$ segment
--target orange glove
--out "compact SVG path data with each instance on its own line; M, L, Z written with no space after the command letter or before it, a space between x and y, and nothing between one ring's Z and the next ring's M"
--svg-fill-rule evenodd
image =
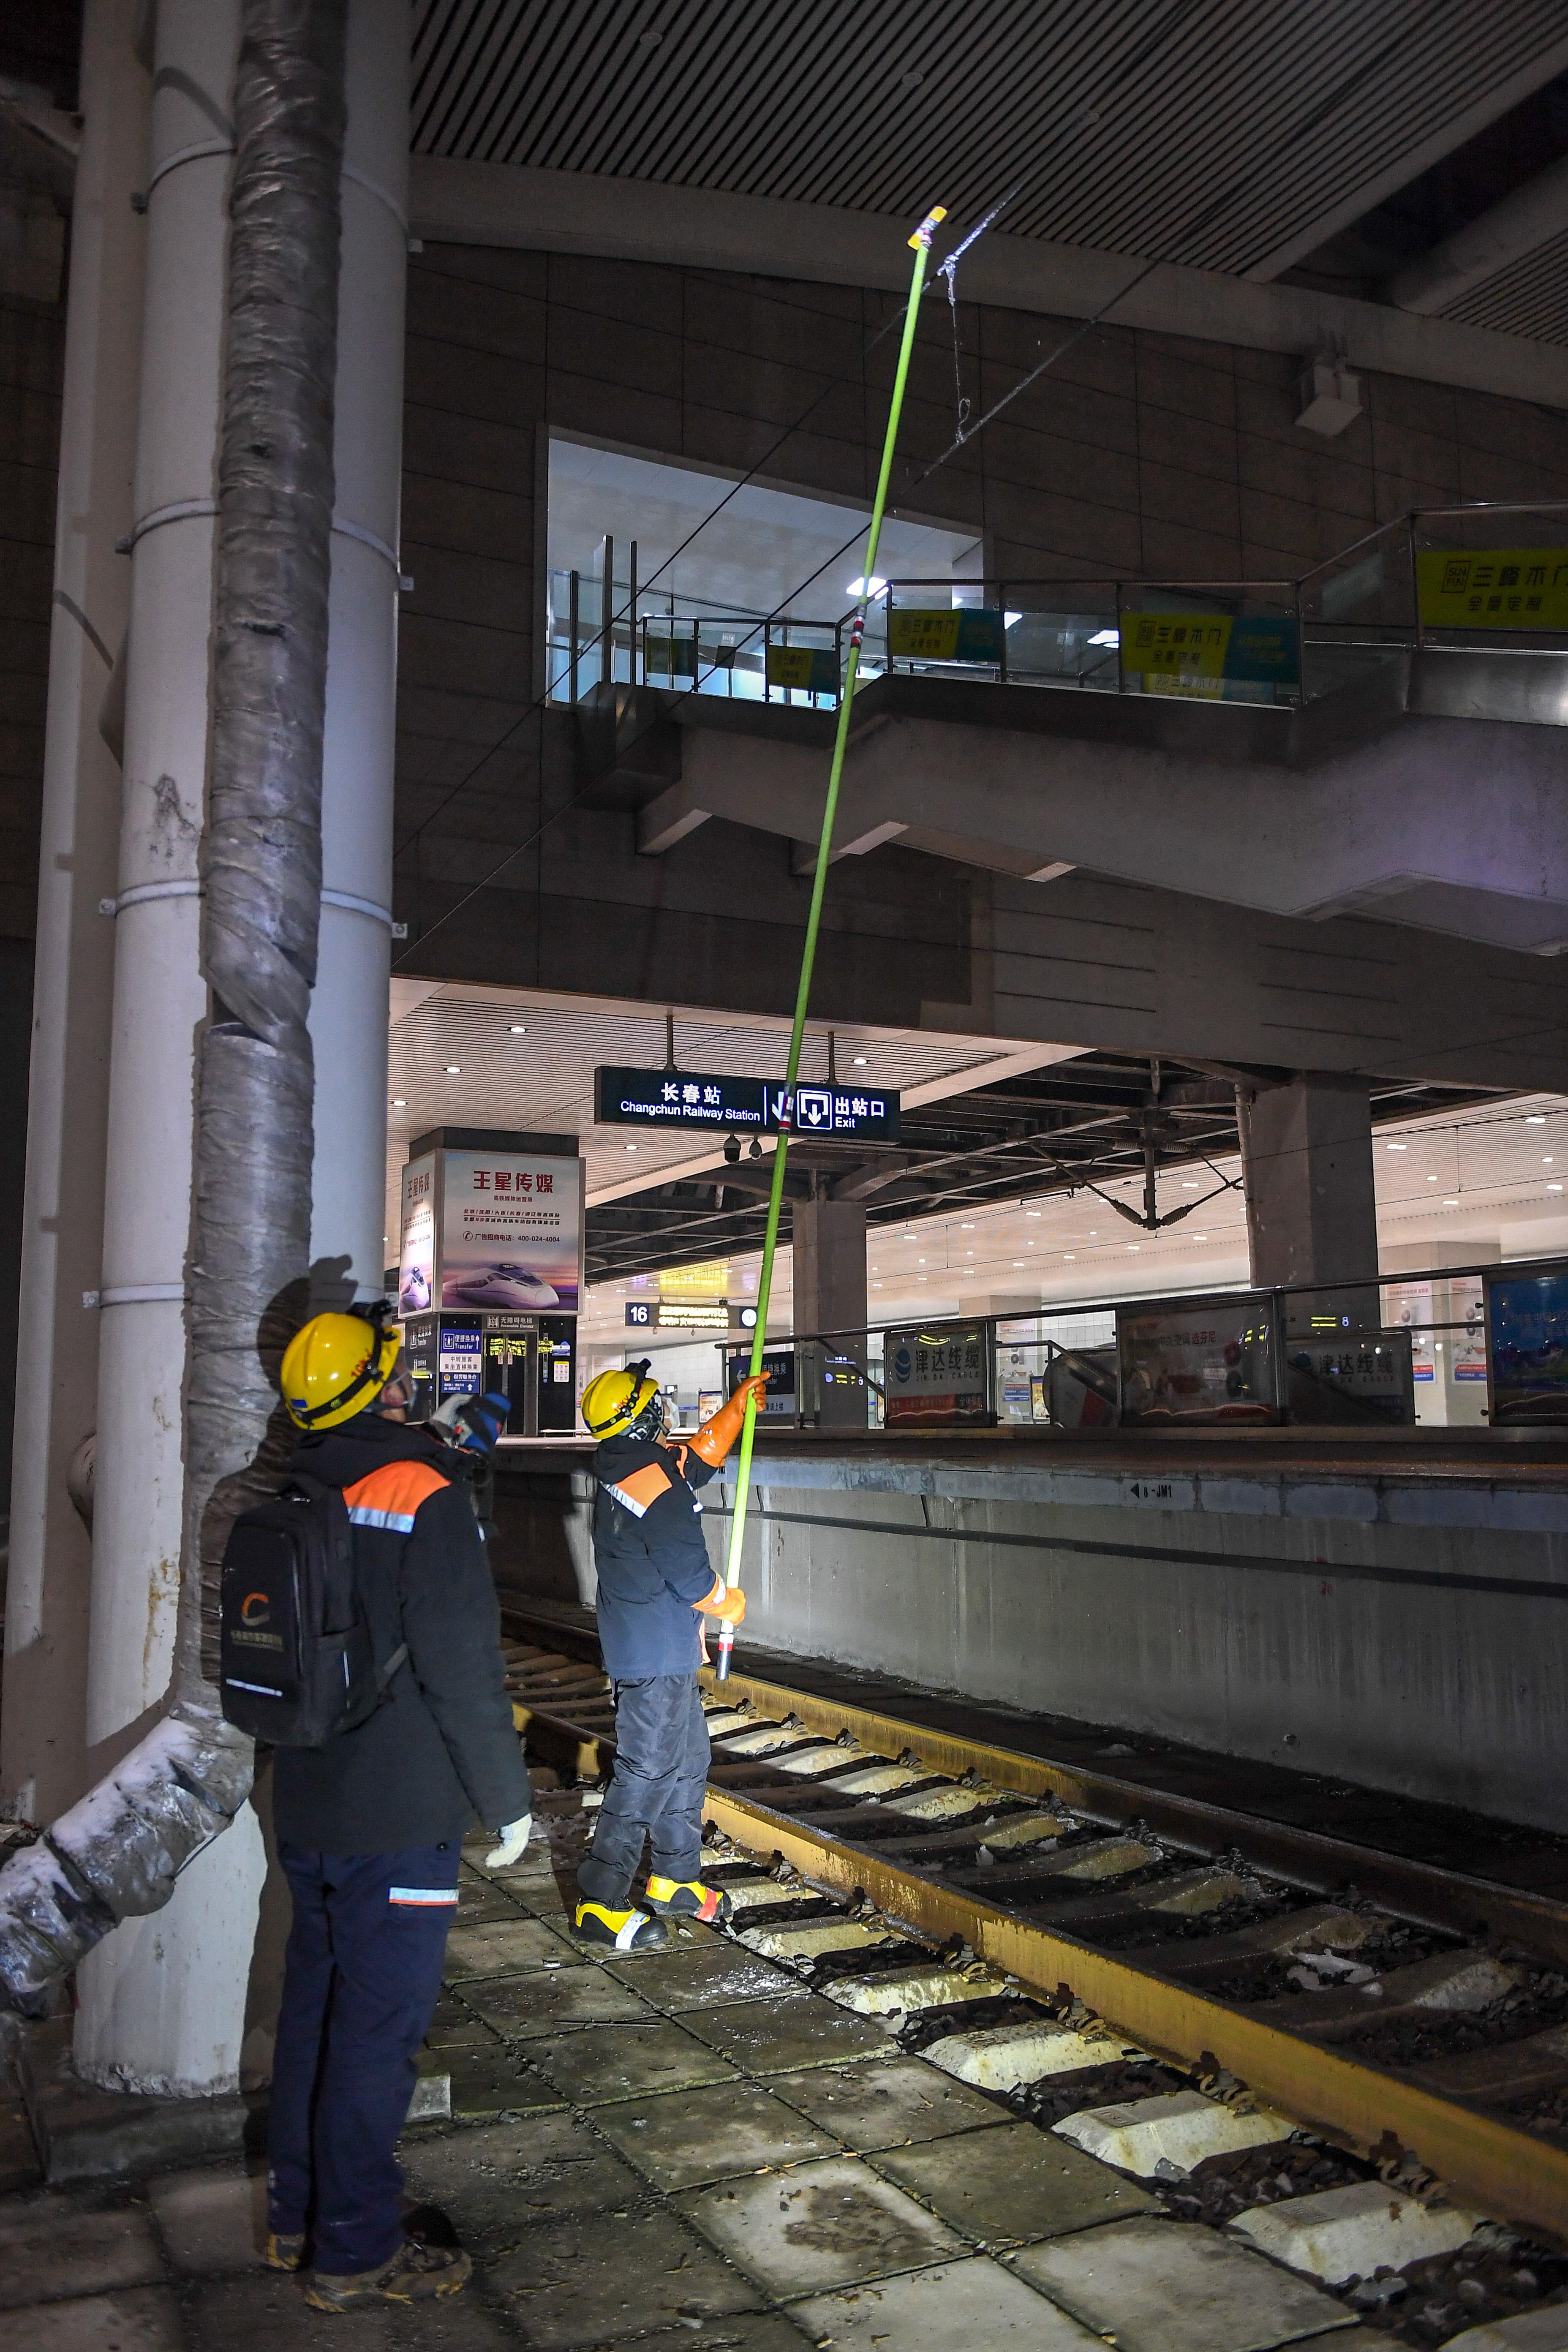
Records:
M720 1620L726 1620L733 1626L739 1626L744 1617L746 1609L746 1597L741 1587L730 1588L722 1576L718 1576L713 1590L704 1600L695 1604L699 1611Z
M742 1431L748 1395L755 1391L759 1413L763 1409L769 1375L764 1372L745 1379L727 1402L699 1428L688 1442L691 1451L711 1468L721 1466Z

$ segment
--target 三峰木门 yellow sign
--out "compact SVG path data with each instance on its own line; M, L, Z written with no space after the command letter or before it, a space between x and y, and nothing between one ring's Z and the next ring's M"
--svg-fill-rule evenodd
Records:
M1465 628L1534 628L1568 630L1568 546L1544 549L1498 549L1466 551L1422 551L1415 556L1420 617L1423 626L1444 625Z

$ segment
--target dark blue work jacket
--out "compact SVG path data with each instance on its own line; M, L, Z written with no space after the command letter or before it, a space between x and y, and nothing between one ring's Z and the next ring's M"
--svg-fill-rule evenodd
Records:
M597 1587L597 1622L605 1670L614 1680L691 1673L700 1662L700 1620L694 1604L712 1592L716 1580L701 1528L701 1507L694 1491L716 1473L686 1445L626 1435L606 1438L596 1449L594 1534Z

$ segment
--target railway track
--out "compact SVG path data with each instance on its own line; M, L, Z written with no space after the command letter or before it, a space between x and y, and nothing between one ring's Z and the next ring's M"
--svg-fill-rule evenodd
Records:
M1068 2099L1129 2097L1127 2066L1173 2065L1184 2078L1239 2085L1330 2143L1407 2180L1434 2178L1478 2210L1568 2248L1568 1904L1465 1874L862 1708L802 1688L735 1675L704 1695L714 1752L708 1809L714 1871L737 1902L736 1929L847 2002L892 2019L910 2045L978 2036L953 2062L1045 2121ZM509 1688L532 1751L586 1782L603 1776L613 1754L613 1702L590 1635L515 1612L508 1619ZM1094 2056L1107 2032L1133 2057Z

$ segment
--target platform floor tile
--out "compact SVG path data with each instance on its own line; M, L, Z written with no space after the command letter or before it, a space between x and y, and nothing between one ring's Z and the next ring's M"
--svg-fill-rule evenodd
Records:
M516 2352L517 2333L488 2309L471 2289L432 2304L383 2307L335 2320L308 2307L296 2279L266 2271L251 2277L216 2283L202 2289L188 2305L187 2336L168 2340L167 2352L181 2345L189 2352L316 2352L342 2336L344 2352ZM163 2352L166 2345L117 2337L111 2334L90 2339L90 2352ZM50 2345L47 2352L77 2352L76 2345Z
M599 2028L566 2034L529 2045L543 2075L571 2101L587 2106L736 2079L736 2071L724 2057L674 2021L657 2018L645 2010L643 2024Z
M446 1980L483 1978L548 1967L556 1968L579 1960L578 1953L547 1921L521 1914L512 1906L510 1918L494 1918L470 1925L459 1920L449 1932L444 1970Z
M600 2140L586 2124L564 2112L517 2121L427 2135L405 2141L401 2153L409 2195L462 2216L462 2241L477 2257L510 2247L521 2227L627 2207L647 2194L643 2179Z
M701 2352L704 2345L713 2347L713 2352L805 2352L809 2340L789 2315L774 2313L743 2313L723 2316L710 2328L697 2331L689 2321L637 2336L634 2352ZM584 2347L584 2352L609 2352L608 2344L601 2347ZM1385 2342L1378 2352L1389 2352Z
M839 2143L759 2084L727 2083L596 2109L594 2125L659 2189L668 2192L839 2152Z
M452 2050L437 2053L448 2069L450 2112L453 2120L474 2121L508 2113L523 2115L560 2108L563 2095L518 2049L492 2041L485 2047Z
M1156 2200L1100 2163L1026 2122L1017 2121L980 2135L931 2142L918 2147L885 2150L872 2158L878 2169L916 2195L972 2238L994 2245L1060 2236L1100 2223L1159 2210Z
M729 2259L781 2301L962 2257L967 2250L954 2233L858 2158L842 2156L688 2194L675 2201Z
M920 2058L892 2057L871 2067L860 2063L814 2069L779 2079L774 2086L780 2097L856 2150L865 2152L937 2139L962 2132L1006 2124L1005 2109L941 2074Z
M809 1996L798 1979L740 1946L718 1940L694 1949L674 1948L645 1958L606 1963L609 1969L659 2011L674 2014L708 2007L764 1998L774 2000L795 1995Z
M169 2288L160 2285L91 2296L35 2307L27 2312L26 2338L16 2337L17 2352L184 2352L185 2342L177 2299Z
M763 2307L757 2288L667 2210L650 2213L586 2215L571 2222L522 2231L509 2252L488 2265L488 2286L506 2301L533 2352L569 2352L693 2318L700 2320Z
M1353 2315L1327 2295L1201 2225L1141 2218L1028 2246L1009 2258L1018 2273L1101 2336L1114 2336L1120 2352L1261 2352L1352 2324Z
M216 2165L163 2174L148 2183L148 2199L163 2243L177 2269L193 2275L219 2275L255 2266L267 2236L266 2184L260 2169L251 2171L239 2165Z
M62 2193L47 2191L6 2201L0 2210L0 2309L20 2308L68 2291L83 2295L162 2281L164 2269L145 2213L136 2210L89 2208Z
M689 2030L752 2072L765 2075L847 2060L887 2057L895 2047L884 2029L810 1995L802 2000L752 2000L686 2014L684 2023Z
M883 2352L1082 2352L1082 2347L1100 2346L1101 2339L987 2257L980 2256L815 2297L793 2306L793 2314L815 2343L828 2340L848 2352L858 2347Z
M463 1998L507 2038L526 2040L552 2036L566 2026L648 2020L652 2012L631 1990L604 1970L588 1963L519 1976L468 1980Z

